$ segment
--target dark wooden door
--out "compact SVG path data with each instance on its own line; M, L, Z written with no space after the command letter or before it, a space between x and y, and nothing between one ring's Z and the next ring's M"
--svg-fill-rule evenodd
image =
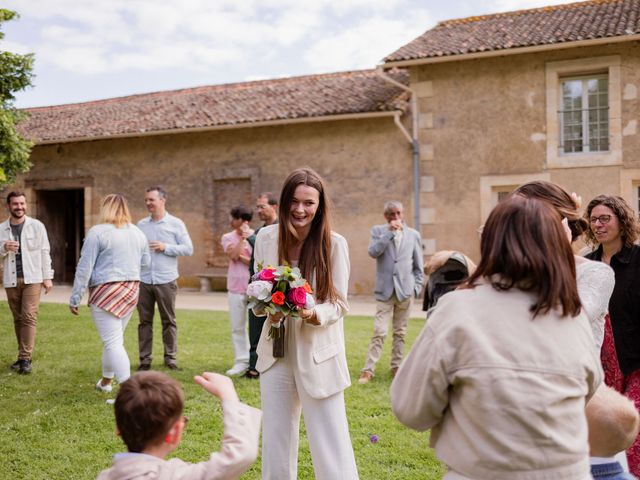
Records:
M208 266L213 267L227 267L229 261L221 246L220 241L223 234L231 231L230 222L230 210L236 206L242 204L252 209L253 204L253 200L251 192L251 183L250 178L231 178L214 180L213 185L213 216L212 214L213 243L208 260Z
M84 191L80 189L71 189L67 190L37 190L37 217L46 227L51 249L52 264L54 269L54 281L60 283L72 283L84 236Z

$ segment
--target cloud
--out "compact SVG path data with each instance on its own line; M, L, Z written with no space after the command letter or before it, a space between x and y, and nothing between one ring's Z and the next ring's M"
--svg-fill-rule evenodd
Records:
M318 40L304 55L305 61L316 71L332 71L357 68L372 68L386 56L424 32L432 22L428 13L422 9L407 13L411 20L408 22L397 19L389 19L385 17L374 17L362 19L356 24L346 29L332 33Z
M6 41L3 40L1 48L2 51L5 51L23 55L29 53L33 53L29 46L23 43L18 42Z
M9 51L35 53L39 95L42 91L52 92L52 104L65 95L65 102L72 98L74 92L64 92L80 85L94 88L91 98L109 97L118 88L117 95L126 93L126 87L150 91L198 83L224 83L259 78L268 78L374 67L383 58L423 33L439 20L543 6L552 3L566 3L571 0L461 0L446 2L439 0L232 0L183 0L176 2L148 0L5 0L5 7L19 12L21 19L6 25L7 36L0 46Z

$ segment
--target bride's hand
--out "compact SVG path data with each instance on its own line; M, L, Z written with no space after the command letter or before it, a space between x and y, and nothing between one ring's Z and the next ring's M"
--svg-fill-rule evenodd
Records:
M316 314L315 309L302 309L300 312L300 318L306 322L312 325L320 325L320 321L317 318Z
M276 324L280 322L284 316L285 315L281 312L277 312L274 314L269 313L268 315L268 319L272 324Z

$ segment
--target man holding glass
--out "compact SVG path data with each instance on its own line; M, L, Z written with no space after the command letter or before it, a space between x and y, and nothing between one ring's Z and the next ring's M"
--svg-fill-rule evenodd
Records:
M29 374L32 370L32 357L35 341L37 318L41 290L43 286L46 294L52 289L53 270L51 265L50 246L45 226L40 221L26 215L27 207L25 194L19 191L11 191L6 198L10 217L0 225L0 256L3 260L4 268L3 281L10 309L13 315L15 331L18 345L18 359L10 368L21 374Z
M371 231L371 237L368 249L368 255L376 260L376 281L374 294L376 301L376 313L374 321L374 333L370 342L364 367L358 380L358 384L366 384L373 379L376 364L380 358L384 342L391 322L393 331L393 342L391 356L390 375L394 377L402 361L405 338L413 296L417 296L421 291L423 283L423 265L421 239L419 232L407 226L403 220L403 204L397 201L387 201L384 205L384 216L387 223L374 226Z
M140 364L138 371L150 370L152 359L153 321L156 303L157 303L162 325L162 334L164 349L164 362L167 368L174 370L179 369L176 362L177 350L177 326L175 314L175 300L177 292L178 264L177 256L191 256L193 252L192 242L184 222L166 211L167 192L161 187L153 186L146 189L144 200L150 216L139 221L137 225L147 237L151 254L151 262L148 268L142 268L139 298L137 307L140 319L138 330Z

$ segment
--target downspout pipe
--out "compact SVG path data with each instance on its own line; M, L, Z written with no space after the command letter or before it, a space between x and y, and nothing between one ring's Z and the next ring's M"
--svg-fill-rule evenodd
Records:
M410 94L410 100L412 124L412 131L410 135L400 120L401 111L394 116L394 121L410 144L412 149L413 183L414 219L413 220L415 229L420 232L420 155L418 138L418 118L417 97L409 87L395 80L386 74L382 65L376 66L376 73L379 77Z

